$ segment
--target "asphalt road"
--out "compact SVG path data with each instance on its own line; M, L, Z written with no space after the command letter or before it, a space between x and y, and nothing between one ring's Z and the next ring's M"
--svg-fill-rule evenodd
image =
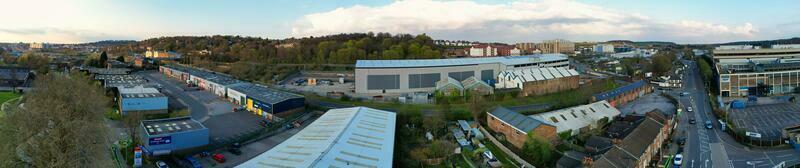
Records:
M678 130L687 132L688 137L687 144L684 148L684 156L683 167L693 168L694 167L760 167L769 168L782 162L792 165L800 163L800 153L790 148L764 149L752 149L736 142L731 136L721 130L716 118L712 113L707 92L704 88L697 64L693 61L684 61L688 66L684 74L683 82L683 88L671 93L677 95L681 92L687 92L691 94L679 98L679 100L684 107L684 112L680 117L681 119ZM711 121L715 124L713 129L706 129L703 123L706 121ZM688 124L689 118L695 118L698 124ZM687 112L685 108L691 106L695 112Z
M195 92L193 91L184 91L184 84L179 82L176 80L163 79L167 77L165 77L161 74L157 72L149 71L145 71L136 73L142 76L149 81L157 83L162 87L162 92L173 97L182 104L186 105L191 113L191 117L201 122L209 119L209 110L201 101L197 101L194 97L190 96L187 92Z

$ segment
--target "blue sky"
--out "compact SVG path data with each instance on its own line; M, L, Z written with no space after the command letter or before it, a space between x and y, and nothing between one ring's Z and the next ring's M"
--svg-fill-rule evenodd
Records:
M243 1L185 0L163 1L154 0L132 1L105 1L101 0L30 2L14 0L0 0L8 9L0 10L0 15L9 16L0 21L0 42L42 42L73 43L115 39L128 39L139 40L162 36L195 35L236 35L272 38L300 37L353 32L425 33L438 39L496 42L536 42L549 39L560 38L576 41L602 41L616 39L672 41L682 43L708 43L747 40L776 39L800 36L800 10L796 9L798 2L789 0L760 2L738 0L713 0L701 1L679 0L663 1L609 0L580 0L572 1L550 0L524 1L436 1L426 0L392 1L385 0L375 1L329 0L320 1L300 0Z

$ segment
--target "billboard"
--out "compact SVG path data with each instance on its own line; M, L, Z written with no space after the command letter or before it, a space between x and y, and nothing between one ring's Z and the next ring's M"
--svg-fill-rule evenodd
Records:
M170 144L171 142L171 136L166 136L162 137L159 137L149 138L149 145L157 145Z

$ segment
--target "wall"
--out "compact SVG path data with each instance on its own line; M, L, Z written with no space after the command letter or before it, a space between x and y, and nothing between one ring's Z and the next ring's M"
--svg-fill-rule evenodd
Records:
M496 132L504 135L506 140L514 146L519 149L521 149L527 139L528 133L521 132L491 115L487 115L487 121L489 128ZM551 141L556 139L556 128L552 126L542 124L542 125L531 131L529 133L540 136Z
M235 90L229 88L227 91L228 99L235 104L241 105L243 106L247 104L243 101L246 100L246 95L242 93Z
M168 103L167 97L150 97L148 98L120 98L120 104L119 102L120 109L123 115L127 114L127 112L140 111L152 111L155 113L166 113L168 108Z
M528 82L523 83L523 88L521 92L523 96L531 96L540 95L557 92L565 90L576 89L579 87L579 83L580 77L576 75L576 76L565 77L549 80L540 81Z
M186 132L182 132L170 134L166 134L153 136L149 136L145 133L141 133L142 137L141 141L147 149L153 152L161 150L166 151L172 151L185 149L206 146L209 142L209 132L207 128L202 128L204 129L200 129ZM164 137L167 136L171 137L171 143L158 145L149 145L149 138Z

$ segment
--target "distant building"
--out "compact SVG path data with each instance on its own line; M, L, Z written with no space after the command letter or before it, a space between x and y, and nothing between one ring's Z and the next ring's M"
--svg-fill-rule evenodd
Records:
M320 117L293 136L267 151L235 167L240 168L265 167L365 167L388 168L393 166L393 160L395 139L396 113L364 107L354 107L329 110Z
M527 43L516 43L515 46L518 49L522 51L522 54L532 54L533 51L538 49L535 47L537 47L535 43L525 42Z
M580 77L577 71L563 67L554 68L549 67L547 68L537 68L517 69L509 71L505 71L498 73L497 82L494 86L499 89L518 88L523 96L529 96L540 95L578 88Z
M503 107L497 107L487 114L487 121L489 128L505 137L505 139L515 147L521 150L530 133L532 134L551 141L555 141L557 139L556 132L556 127L541 121L518 113Z
M161 59L177 59L182 57L182 55L176 52L160 51L153 50L149 50L145 52L145 56L146 58Z
M119 100L118 98L120 114L124 116L131 113L154 114L163 114L168 112L168 100L166 96L154 88L147 88L140 86L134 87L119 87Z
M643 80L638 81L634 82L625 86L620 87L613 90L597 94L592 97L592 101L600 101L605 100L609 102L612 106L617 107L621 106L645 94L653 92L653 88L648 83Z
M617 168L621 167L632 168L641 168L648 167L652 158L661 156L656 156L659 152L663 143L668 139L673 127L673 118L664 115L659 111L653 111L647 113L644 121L640 124L626 137L621 140L616 141L613 148L591 163L592 167L599 168Z
M475 45L470 48L469 52L469 56L474 57L485 57L498 56L498 53L497 48L487 44L478 44L480 45Z
M523 51L517 48L514 48L509 51L510 52L509 55L512 56L518 56L523 54Z
M30 43L29 45L29 49L33 50L34 49L45 49L49 47L49 44L43 43Z
M593 51L597 53L614 53L614 46L611 44L595 44L593 47Z
M544 42L538 44L537 48L543 52L541 53L555 53L570 54L574 53L575 48L575 44L572 42L566 40L560 39L556 39L554 40L550 40L542 41Z
M185 151L190 151L194 149L201 149L209 144L209 130L201 123L189 117L183 117L179 118L172 118L141 121L141 128L143 133L141 135L141 141L146 155L153 156L166 155L174 152Z

